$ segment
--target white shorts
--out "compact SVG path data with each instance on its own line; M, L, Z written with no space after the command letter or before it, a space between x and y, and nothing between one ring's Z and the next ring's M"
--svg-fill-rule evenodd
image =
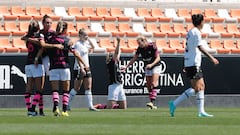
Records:
M43 62L45 72L48 77L49 75L49 66L50 68L49 56L46 56L42 58L42 64Z
M44 69L43 65L42 64L38 64L37 68L36 65L32 64L30 65L26 65L25 67L25 71L26 77L33 77L33 78L45 76Z
M108 86L108 100L119 101L124 101L126 100L126 96L124 91L123 86L122 84L117 84L115 83Z
M66 81L71 79L71 76L70 69L68 68L64 69L51 69L49 72L49 80L52 81Z
M152 76L154 74L159 74L160 76L161 70L160 66L155 66L153 69L149 70L145 70L145 76Z

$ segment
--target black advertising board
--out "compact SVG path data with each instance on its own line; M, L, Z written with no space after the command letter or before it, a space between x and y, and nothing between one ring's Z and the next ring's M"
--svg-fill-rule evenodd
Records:
M220 62L219 66L215 66L205 57L203 57L202 67L204 75L206 86L206 94L240 94L239 86L240 64L240 57L234 56L229 57L223 56L217 56ZM0 95L22 95L25 90L26 77L24 72L24 68L26 59L26 55L0 55ZM189 81L185 76L183 69L183 56L172 56L161 56L161 73L159 79L159 85L158 92L162 95L173 95L182 93L184 90L190 86ZM123 74L124 85L125 93L128 95L147 95L147 90L145 85L146 81L144 77L144 66L142 61L138 59L132 66L127 69L125 74ZM93 94L98 95L107 95L108 79L105 62L105 55L90 55L90 60L91 68L93 76ZM130 55L123 55L121 58L120 66L125 66L132 56ZM48 80L45 86L45 90L44 94L51 94L50 86ZM70 56L71 64L73 64L74 56ZM83 90L78 94L84 94ZM71 88L73 85L73 81L71 81Z

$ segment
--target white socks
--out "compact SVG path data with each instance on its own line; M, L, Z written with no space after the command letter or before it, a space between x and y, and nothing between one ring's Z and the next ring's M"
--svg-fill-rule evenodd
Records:
M193 88L189 88L183 92L182 95L181 95L176 99L175 99L173 103L174 103L174 106L176 106L181 102L186 99L194 95L195 94L195 90Z
M196 95L196 100L199 113L205 113L204 106L204 90L199 91Z
M85 95L87 103L89 108L93 108L93 104L92 99L93 101L92 94L91 90L85 90Z
M69 94L69 105L70 103L73 99L74 97L77 93L77 91L73 88L72 88Z

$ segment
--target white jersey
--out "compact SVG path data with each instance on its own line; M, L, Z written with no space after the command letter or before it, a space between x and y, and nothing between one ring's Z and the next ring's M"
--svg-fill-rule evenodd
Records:
M78 40L74 46L75 51L78 51L83 60L86 64L89 68L89 58L88 54L90 46L88 42L83 42ZM80 69L80 67L78 63L76 58L75 57L74 70L76 70Z
M188 32L187 37L187 41L186 48L184 56L184 67L196 66L200 67L201 65L202 58L201 53L201 52L198 47L199 46L201 45L201 33L198 28L195 27L193 28Z

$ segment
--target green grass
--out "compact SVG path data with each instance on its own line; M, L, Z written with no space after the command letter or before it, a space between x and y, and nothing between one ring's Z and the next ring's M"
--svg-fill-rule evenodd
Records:
M216 116L212 118L198 118L196 108L178 108L174 118L169 117L168 108L162 108L155 110L148 110L144 108L130 108L126 110L103 110L100 112L91 112L86 109L75 109L70 112L70 117L53 117L50 109L46 110L47 116L43 117L38 116L36 117L27 117L25 109L0 109L0 135L64 135L68 134L75 135L236 135L240 134L240 108L207 108L208 112Z

